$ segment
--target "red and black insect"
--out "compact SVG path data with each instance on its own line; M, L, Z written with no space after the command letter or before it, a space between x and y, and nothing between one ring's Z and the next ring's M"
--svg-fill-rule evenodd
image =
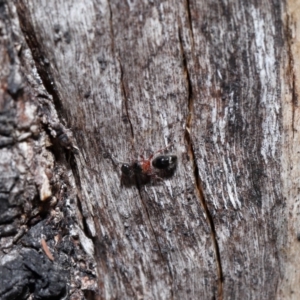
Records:
M155 154L165 150L165 148L158 151L153 154L147 159L141 156L142 160L137 160L130 164L126 163L122 164L121 168L122 176L121 180L122 184L126 186L135 184L139 185L144 185L156 179L161 179L172 176L176 168L177 162L177 156L173 155L162 155L158 156L153 159Z

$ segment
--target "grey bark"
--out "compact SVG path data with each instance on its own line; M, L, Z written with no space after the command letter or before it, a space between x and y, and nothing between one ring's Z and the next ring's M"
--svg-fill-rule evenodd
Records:
M298 161L297 46L298 10L293 3L278 1L205 1L199 0L173 1L20 0L16 1L0 1L1 61L0 112L0 237L0 299L166 299L299 299L298 244ZM178 155L178 165L173 177L153 178L149 183L124 185L121 181L121 164L147 157L168 145L164 153Z

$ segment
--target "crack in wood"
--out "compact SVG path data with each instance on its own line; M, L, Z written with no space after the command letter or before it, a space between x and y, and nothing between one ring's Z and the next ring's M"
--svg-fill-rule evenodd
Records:
M298 104L298 97L295 84L296 84L296 77L294 72L293 70L292 81L292 130L293 128L292 133L294 138L294 132L296 131L295 126L295 111Z
M186 0L187 13L188 15L189 29L190 29L193 43L194 45L194 35L192 26L191 11L190 4L190 0Z
M211 231L211 238L215 253L217 267L218 281L218 285L217 289L218 293L217 300L223 300L223 273L221 259L217 237L215 228L213 218L208 208L204 195L199 174L199 170L198 166L196 162L196 157L191 136L190 131L192 121L194 101L193 94L192 84L187 64L186 57L182 41L181 33L180 28L178 33L179 37L180 49L182 57L183 67L184 71L186 75L187 88L188 92L188 114L186 124L185 137L188 147L188 152L192 162L193 166L194 173L196 194L197 194L201 205L204 211L208 225Z
M134 132L132 123L130 118L128 106L128 99L125 87L124 80L124 74L122 65L119 58L118 58L120 70L120 75L121 91L123 95L124 103L127 119L130 125L131 135L134 142Z
M287 49L288 63L288 67L287 69L291 79L291 93L292 97L291 101L292 107L292 133L294 138L294 132L296 131L295 126L295 112L296 108L298 105L298 96L296 88L296 76L294 68L295 62L294 64L294 59L292 49L293 39L291 29L293 26L290 15L287 15L286 30Z
M292 102L291 100L292 108L292 133L294 138L295 124L294 125L295 118L294 120L295 114L295 108L297 104L298 96L296 90L295 81L296 83L295 72L293 66L294 66L294 62L292 50L292 44L293 42L291 29L292 25L289 14L288 16L287 14L286 30L285 28L287 40L287 47L288 65L287 69L288 73L292 79L291 80L291 88Z
M201 204L204 210L207 222L211 230L211 236L216 258L217 265L218 283L218 300L223 300L223 273L221 259L217 237L215 228L213 218L209 210L204 196L200 178L199 174L199 170L197 165L193 146L189 132L186 129L186 133L185 137L188 144L189 152L190 157L191 155L191 161L193 162L194 174L196 185L196 190Z
M17 3L17 13L21 29L24 35L29 49L30 49L33 60L34 60L37 72L43 83L43 85L48 94L52 96L54 105L57 112L60 112L66 118L66 114L59 96L57 87L54 80L53 76L49 68L45 67L45 61L49 61L48 60L39 42L39 39L34 28L33 22L28 17L30 14L29 10L26 4L22 1Z

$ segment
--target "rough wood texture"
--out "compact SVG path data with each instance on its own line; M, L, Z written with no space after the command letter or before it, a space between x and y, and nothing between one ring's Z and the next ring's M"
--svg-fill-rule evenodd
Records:
M299 38L297 28L298 10L277 0L259 2L253 1L186 0L180 1L21 0L8 2L1 0L0 4L1 30L0 150L1 184L1 212L0 217L1 253L0 277L16 277L14 284L3 280L0 286L1 299L27 299L30 295L42 299L52 296L61 299L283 299L299 299L299 272L294 269L299 263L299 236L297 223L298 201L298 146L298 71L296 67ZM139 186L121 186L120 162L131 162L142 154L146 156L171 144L167 152L178 155L178 165L174 176Z
M285 213L287 217L286 242L283 249L283 254L285 259L284 266L284 275L281 279L278 289L278 299L300 299L300 290L297 288L300 283L300 258L299 254L300 248L300 223L299 214L300 210L299 203L299 180L300 176L299 172L300 134L300 126L299 122L300 118L299 111L298 95L300 94L300 87L299 82L300 78L299 67L300 40L299 23L300 7L298 1L287 1L287 9L284 18L286 29L286 51L282 57L285 61L285 68L281 71L282 101L281 99L282 113L282 138L281 143L282 147L281 166L282 171L281 173L283 198L285 205Z

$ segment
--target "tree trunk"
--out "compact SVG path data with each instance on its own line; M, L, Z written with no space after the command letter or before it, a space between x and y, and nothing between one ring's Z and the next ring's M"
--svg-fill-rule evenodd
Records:
M0 237L0 299L300 299L300 284L299 157L300 123L298 101L300 72L297 67L300 42L299 23L300 7L290 1L221 1L217 0L145 1L0 0L0 57L1 63L0 84ZM122 163L143 162L141 156L149 159L153 155L177 155L177 169L168 177L154 168L146 176L134 169L130 181L121 170Z

